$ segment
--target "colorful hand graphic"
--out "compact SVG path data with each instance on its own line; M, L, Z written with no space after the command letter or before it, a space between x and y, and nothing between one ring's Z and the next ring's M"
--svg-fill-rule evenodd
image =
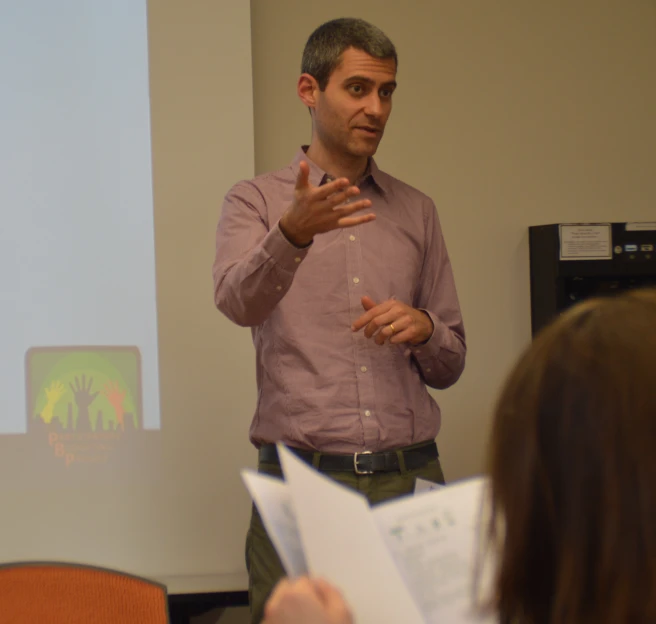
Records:
M44 389L47 401L45 406L40 415L44 423L49 423L52 421L54 414L54 408L56 404L61 398L65 391L65 387L60 381L56 380L51 383L49 387Z
M103 394L107 399L114 409L116 423L120 426L121 430L125 431L124 419L125 409L124 411L123 403L126 393L125 391L121 392L117 382L113 382L109 381L103 388Z

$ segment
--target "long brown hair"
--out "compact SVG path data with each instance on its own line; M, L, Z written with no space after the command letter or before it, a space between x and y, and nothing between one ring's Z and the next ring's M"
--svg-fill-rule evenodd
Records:
M487 532L487 543L496 557L496 574L493 587L493 606L502 621L530 624L612 624L656 622L656 290L644 290L603 299L588 300L568 310L540 333L518 362L505 385L497 405L490 446L490 519Z

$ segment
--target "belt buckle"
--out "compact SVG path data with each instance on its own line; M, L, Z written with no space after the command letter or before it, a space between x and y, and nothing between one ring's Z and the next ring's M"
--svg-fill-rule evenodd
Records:
M374 470L361 470L358 466L358 457L361 455L370 455L373 453L370 451L365 451L360 453L356 452L353 459L354 469L355 473L359 475L368 475L373 474Z

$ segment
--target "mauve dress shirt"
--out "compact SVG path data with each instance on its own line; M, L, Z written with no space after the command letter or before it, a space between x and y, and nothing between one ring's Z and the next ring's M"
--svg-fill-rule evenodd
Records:
M251 328L256 354L257 402L249 437L255 446L279 441L300 448L333 453L349 453L386 450L434 439L440 427L441 410L425 386L443 390L455 383L463 371L466 351L464 331L452 270L434 203L423 193L379 170L372 158L360 184L360 198L370 198L376 221L316 235L311 245L301 249L288 242L277 223L291 204L301 159L310 164L309 183L318 187L328 175L306 157L302 147L291 164L283 169L237 183L225 196L216 236L216 255L213 267L215 304L234 323ZM353 332L350 325L364 313L360 298L366 294L378 303L393 298L429 313L435 327L432 336L424 345L379 345L364 336L364 330Z

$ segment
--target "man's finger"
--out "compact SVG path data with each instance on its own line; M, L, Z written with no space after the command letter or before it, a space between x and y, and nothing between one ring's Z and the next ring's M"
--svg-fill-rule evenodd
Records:
M365 329L365 336L370 339L378 330L378 337L382 336L389 337L406 329L413 324L413 319L411 315L402 311L397 307L391 306L387 312L377 315Z
M391 342L391 338L398 335L402 335L412 324L412 319L408 317L402 317L389 320L382 316L375 319L381 324L379 325L380 329L376 335L375 340L376 344L383 345L388 338Z
M380 346L383 346L387 340L391 344L406 342L412 335L412 332L404 330L394 333L390 335L390 332L385 329L390 326L385 326L377 333L374 339L375 343Z
M299 172L297 176L295 189L298 191L306 190L309 186L309 165L304 161L299 162Z
M389 314L381 315L376 316L365 328L364 333L365 337L370 338L375 334L379 335L388 336L400 330L397 326L397 321L395 321L396 315L390 312ZM394 325L393 329L390 328L390 324L394 320Z
M366 338L370 338L376 334L377 332L380 333L378 330L385 327L378 321L378 317L374 320L370 321L367 325L364 330L364 335Z
M376 308L378 304L370 297L365 295L366 296L361 297L361 303L366 313ZM357 319L356 323L360 320L361 319ZM355 323L354 326L355 328Z
M357 189L357 193L359 193L359 188L351 185L348 178L339 178L323 185L315 189L313 195L313 199L318 200L324 200L334 194L350 189Z
M380 315L388 312L393 305L398 302L394 300L388 300L370 309L356 320L352 325L352 330L357 331L371 322Z
M337 219L337 227L349 227L360 222L361 221L353 221L353 218L360 219L365 215L362 215L349 219L353 214L371 207L371 201L366 199L364 200L360 200L351 204L343 204L333 209L334 215ZM374 220L375 216L375 213L368 213L366 221Z
M359 188L351 186L341 191L333 193L324 199L326 206L334 210L335 209L343 204L350 203L351 199L360 194Z
M355 217L346 217L342 218L337 221L337 228L347 228L366 223L373 221L377 217L372 213L364 215Z
M373 299L366 295L361 298L361 302L364 309L366 311L370 310L376 306L377 304Z
M342 203L338 205L332 207L332 211L339 217L343 217L348 216L354 213L367 208L371 208L371 200L367 199L362 199L352 203Z

